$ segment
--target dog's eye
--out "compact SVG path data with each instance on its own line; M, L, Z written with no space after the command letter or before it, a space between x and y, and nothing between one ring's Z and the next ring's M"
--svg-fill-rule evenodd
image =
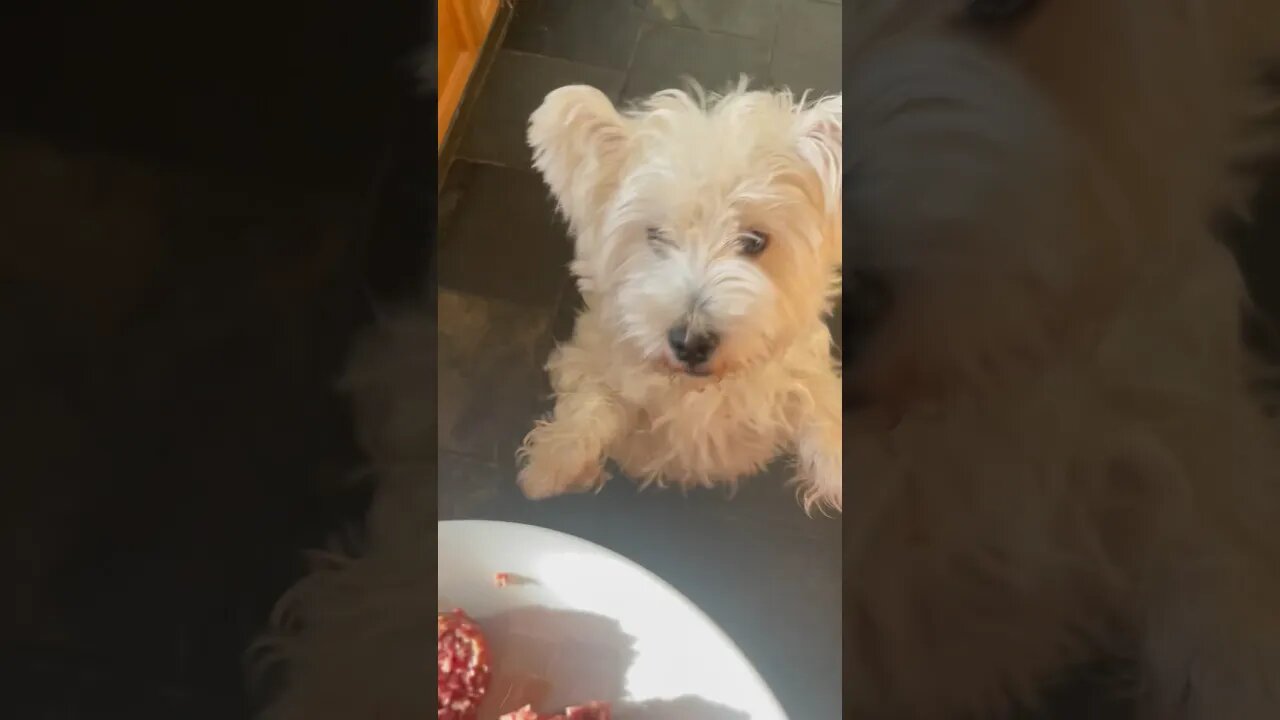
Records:
M757 230L752 230L745 233L741 236L741 247L743 254L751 256L756 256L762 253L767 247L769 242L769 238L768 234Z

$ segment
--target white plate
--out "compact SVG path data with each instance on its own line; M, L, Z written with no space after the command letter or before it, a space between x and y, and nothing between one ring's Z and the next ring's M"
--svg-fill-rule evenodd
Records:
M621 556L582 539L540 527L504 522L464 520L438 522L438 600L441 611L460 607L479 622L489 639L495 668L494 691L503 692L504 676L532 675L547 679L543 711L591 700L611 701L617 720L786 720L785 713L763 680L730 639L690 601L654 575ZM511 573L514 582L503 588L495 586L495 573Z

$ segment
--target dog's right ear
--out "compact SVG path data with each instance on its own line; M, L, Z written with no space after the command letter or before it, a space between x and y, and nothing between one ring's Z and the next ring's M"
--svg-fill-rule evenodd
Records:
M533 151L533 165L542 175L558 203L559 208L575 234L592 219L616 188L628 143L626 123L607 96L595 88L587 86L567 86L551 91L530 118L527 139Z
M825 97L802 109L798 117L799 133L798 149L801 157L812 167L821 183L826 211L830 214L838 213L842 204L843 171L842 94Z

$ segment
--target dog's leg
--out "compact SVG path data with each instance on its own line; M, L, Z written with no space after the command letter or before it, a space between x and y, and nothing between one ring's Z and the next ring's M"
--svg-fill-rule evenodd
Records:
M799 431L796 439L797 479L806 511L829 508L838 511L842 511L842 454L843 450L842 429L842 385L839 377L832 373L811 382L807 390L813 404L805 403L798 425Z
M600 486L605 480L602 465L607 448L623 429L625 415L608 388L597 380L591 369L579 361L585 355L571 345L557 348L547 365L556 394L556 404L551 416L540 421L526 437L518 453L522 466L518 476L518 484L528 499L542 499L570 492L583 492Z
M529 499L542 499L570 492L581 492L597 488L604 480L602 464L606 448L622 426L622 419L612 400L605 393L586 390L558 396L552 417L540 421L526 438L519 454L523 462L518 477L518 485Z

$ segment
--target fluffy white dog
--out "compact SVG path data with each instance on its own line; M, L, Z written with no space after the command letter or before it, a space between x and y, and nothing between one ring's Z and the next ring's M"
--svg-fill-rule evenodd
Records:
M605 458L613 458L628 475L643 482L711 485L755 473L784 451L796 454L798 480L805 505L841 508L841 385L825 320L838 293L841 256L842 109L839 95L808 102L785 93L747 92L744 84L721 96L667 90L623 113L593 87L571 86L552 91L531 118L528 135L536 166L547 182L574 237L573 271L585 303L571 341L555 350L547 365L556 395L554 415L534 427L521 450L520 486L531 499L591 489L603 484Z
M846 672L859 685L845 700L856 718L981 718L1001 716L1071 664L1101 649L1139 660L1138 699L1144 718L1251 720L1280 717L1280 437L1250 388L1258 369L1240 341L1241 313L1249 301L1237 264L1208 222L1220 207L1242 207L1252 188L1237 163L1258 155L1270 140L1261 119L1274 108L1260 84L1260 60L1280 48L1280 2L1266 0L1045 0L1022 14L1010 12L1022 3L949 0L866 0L845 5L858 37L847 53L845 94L851 101L848 207L851 279L845 290L846 314L856 318L858 273L875 278L893 293L889 310L846 330L846 380L862 402L844 419L853 501L846 522Z

